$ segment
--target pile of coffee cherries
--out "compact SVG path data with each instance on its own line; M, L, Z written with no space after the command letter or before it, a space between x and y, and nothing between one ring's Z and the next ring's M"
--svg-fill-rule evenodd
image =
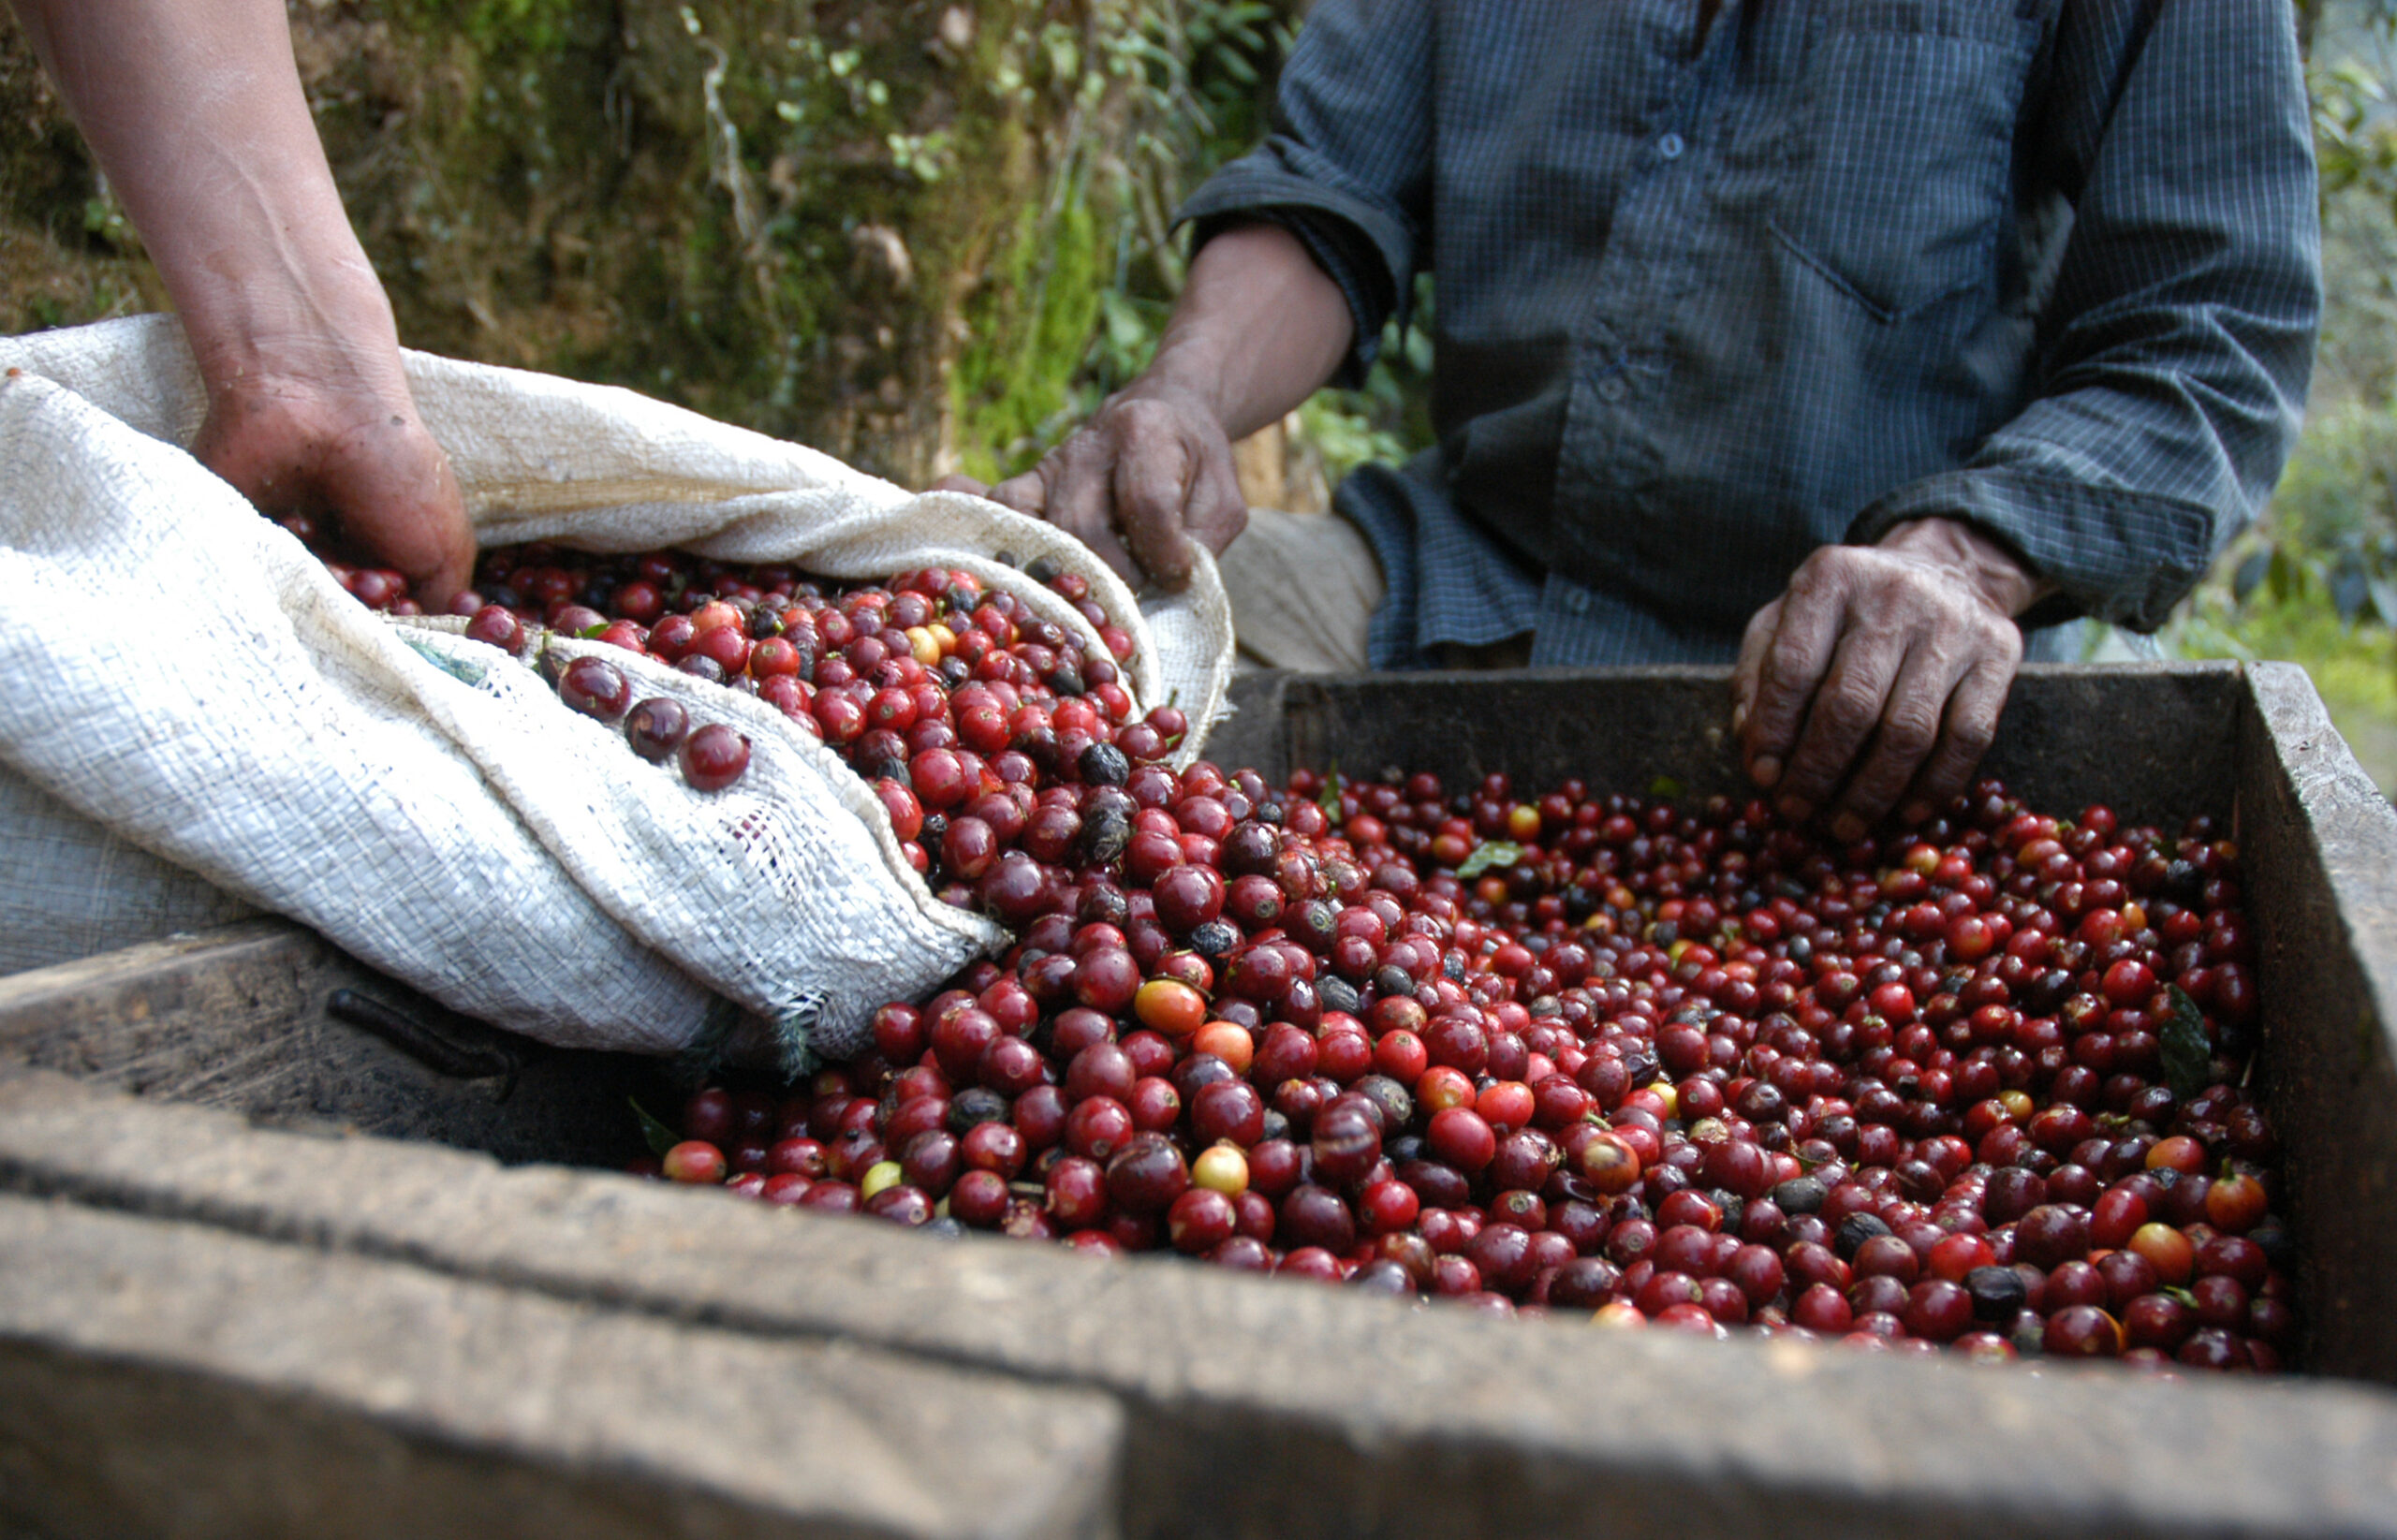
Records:
M883 1006L871 1052L793 1091L716 1086L693 1095L640 1169L788 1204L954 1232L981 1229L1106 1254L1169 1249L1218 1264L1503 1313L1577 1314L1609 1325L1816 1336L1883 1350L2115 1357L2150 1366L2275 1371L2296 1337L2270 1128L2245 1085L2257 1019L2251 931L2241 911L2235 848L2204 818L2169 834L2090 807L2069 821L2034 812L1986 781L1923 827L1846 846L1758 803L1600 795L1575 782L1524 796L1500 776L1463 788L1396 771L1360 782L1167 764L1187 725L1170 706L1136 717L1116 671L1130 647L1068 572L1029 573L1083 609L1110 655L962 573L923 570L857 587L677 556L596 557L525 546L489 552L462 610L610 640L776 705L874 783L913 862L944 900L999 918L1017 941L927 1002ZM360 571L344 579L366 602L405 612L393 575Z
M1566 785L1523 799L1500 776L1453 795L1430 775L1287 785L1121 752L1086 751L1072 778L1032 788L1020 825L979 799L949 826L986 822L961 862L943 840L944 893L1008 921L1019 942L925 1004L891 1003L875 1019L876 1050L788 1095L711 1087L691 1098L656 1169L781 1202L952 1230L984 1229L1108 1254L1169 1248L1223 1265L1470 1305L1714 1332L1740 1327L1906 1351L2119 1357L2147 1365L2274 1371L2293 1341L2287 1230L2272 1213L2273 1137L2243 1081L2257 1018L2251 935L2239 908L2234 848L2202 819L2169 837L2092 807L2068 823L2030 812L1988 782L1925 827L1847 847L1724 798L1686 807ZM933 773L886 792L955 808L946 760L917 756Z
M901 574L887 585L821 583L788 566L723 565L675 552L601 556L542 544L485 550L473 587L453 602L470 638L522 654L535 626L625 649L771 704L879 783L912 863L928 873L937 851L946 873L971 880L995 852L991 830L1020 826L998 812L952 834L944 811L983 795L985 781L1022 786L1037 763L1051 768L1108 740L1132 711L1118 667L1132 640L1089 597L1086 580L1042 563L1031 573L1078 608L1107 650L1095 655L1081 636L963 572L932 569ZM669 697L637 701L624 670L595 654L545 666L545 673L571 708L623 728L633 751L654 763L673 758L690 785L713 792L740 780L750 759L750 741L723 724L694 725L685 707ZM400 573L328 563L337 579L368 607L391 614L421 614ZM1179 713L1165 713L1170 740L1151 724L1132 728L1131 748L1156 734L1159 753L1182 733ZM937 748L939 770L915 770L917 755ZM915 779L932 787L922 799L894 791Z

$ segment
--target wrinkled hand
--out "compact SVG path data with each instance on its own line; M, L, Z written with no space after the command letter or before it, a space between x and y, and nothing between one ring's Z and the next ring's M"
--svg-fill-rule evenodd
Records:
M143 240L179 315L210 404L193 452L272 517L304 513L335 528L355 554L402 571L424 609L443 609L470 577L475 548L455 477L419 418L407 386L390 302L346 215L296 65L288 18L280 0L218 0L206 6L10 0L10 6Z
M1827 814L1834 837L1854 842L1894 807L1915 823L1963 790L1991 741L2023 647L2014 618L2050 592L1998 545L1959 521L1926 520L1897 526L1875 547L1821 547L1797 570L1785 593L1750 621L1733 679L1735 725L1749 774L1787 817Z
M192 451L272 518L301 512L331 522L346 547L409 578L412 594L427 611L440 612L471 578L476 546L450 462L419 418L404 388L330 387L313 380L244 378L212 392L211 408Z
M1133 388L1115 396L1031 471L990 488L987 495L1007 506L1043 519L1076 535L1136 587L1145 577L1169 591L1187 585L1195 564L1193 541L1218 554L1246 527L1248 508L1241 496L1228 441L1219 422L1195 398L1168 389ZM942 485L980 491L956 477Z

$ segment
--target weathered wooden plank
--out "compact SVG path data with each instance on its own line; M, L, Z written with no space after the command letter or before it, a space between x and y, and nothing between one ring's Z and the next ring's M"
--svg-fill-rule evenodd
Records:
M1460 791L1492 770L1507 771L1523 787L1544 788L1578 776L1601 792L1647 793L1657 777L1669 775L1684 794L1749 796L1728 729L1728 671L1717 667L1647 667L1598 670L1337 676L1257 674L1234 682L1234 716L1208 741L1208 756L1224 767L1251 766L1275 779L1299 767L1371 778L1388 768L1435 772ZM2180 819L2198 812L2227 814L2232 799L2234 730L2244 692L2236 665L2123 667L2031 666L2017 679L1984 770L2033 802L2068 814L2102 799L2134 821Z
M2251 703L2242 721L2237 834L2249 884L2245 905L2256 930L2265 1032L2258 1062L2273 1123L2284 1148L2289 1218L2300 1242L2299 1301L2308 1335L2301 1360L2312 1370L2397 1384L2397 1327L2385 1282L2397 1270L2397 816L2343 744L2303 671L2287 665L2253 669Z
M2131 1537L2397 1535L2397 1394L2333 1382L2214 1377L2170 1385L2108 1369L1986 1367L1797 1343L1610 1332L1566 1321L1510 1322L1159 1259L1109 1262L995 1239L952 1240L610 1175L495 1163L430 1145L300 1138L203 1109L134 1100L22 1071L0 1080L0 1187L409 1264L551 1298L770 1340L833 1340L1114 1396L1126 1409L1123 1523L1130 1535L1548 1535L1713 1537L1905 1535Z
M90 1078L140 1093L232 1108L284 1124L323 1122L398 1137L427 1138L517 1159L621 1159L627 1094L661 1095L658 1065L632 1058L556 1049L463 1019L351 959L304 927L265 918L0 978L0 1058ZM328 1002L341 990L365 997L415 1024L414 1031L375 1031L328 1013Z
M0 1196L0 1528L46 1535L328 1536L524 1535L592 1540L660 1536L1016 1537L1037 1540L1112 1534L1122 1414L1104 1395L1022 1385L845 1344L762 1339L579 1304L387 1262L66 1205Z

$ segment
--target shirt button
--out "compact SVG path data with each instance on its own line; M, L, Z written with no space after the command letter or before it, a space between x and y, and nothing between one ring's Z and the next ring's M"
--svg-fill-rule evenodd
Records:
M1677 159L1684 151L1685 145L1682 137L1677 132L1667 132L1657 142L1655 148L1660 158L1667 161Z
M1610 375L1597 382L1596 392L1602 400L1610 403L1620 402L1625 394L1626 388L1623 379L1617 375Z

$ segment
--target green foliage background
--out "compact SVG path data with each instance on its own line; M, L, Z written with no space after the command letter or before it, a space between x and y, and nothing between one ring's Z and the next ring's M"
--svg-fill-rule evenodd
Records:
M2312 0L2299 8L2310 45L2309 76L2321 174L2327 310L2305 431L2270 506L2255 530L2241 538L2161 634L2165 646L2182 656L2289 660L2306 666L2342 732L2384 791L2397 793L2397 0Z

